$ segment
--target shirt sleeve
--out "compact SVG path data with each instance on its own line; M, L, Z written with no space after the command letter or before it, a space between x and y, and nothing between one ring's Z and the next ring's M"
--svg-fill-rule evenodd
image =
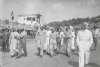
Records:
M96 29L95 31L95 35L97 38L99 31L99 29Z

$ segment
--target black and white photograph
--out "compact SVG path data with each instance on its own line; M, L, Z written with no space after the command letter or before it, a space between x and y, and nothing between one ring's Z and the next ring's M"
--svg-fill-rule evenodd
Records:
M100 19L100 0L0 0L0 67L100 67Z

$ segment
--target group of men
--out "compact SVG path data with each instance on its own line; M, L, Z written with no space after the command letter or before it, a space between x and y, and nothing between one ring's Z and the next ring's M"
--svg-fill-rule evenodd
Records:
M73 27L68 25L63 31L63 28L57 28L57 29L49 27L48 25L46 28L47 29L41 29L41 26L38 30L37 41L38 54L41 56L43 56L44 53L46 53L50 55L51 57L60 53L60 51L61 45L62 47L65 43L66 44L65 47L66 54L69 58L70 54L69 56L71 50L74 50L75 49L74 42L75 36L75 32Z
M40 33L38 40L37 38L37 42L39 46L37 46L38 50L38 54L41 58L45 52L49 54L51 57L55 55L60 53L60 47L63 46L65 47L65 51L67 56L70 57L71 50L72 51L74 51L75 47L74 42L75 44L75 40L76 40L77 48L78 48L79 58L79 67L88 67L88 65L90 53L91 48L94 43L95 47L94 45L94 50L96 49L97 41L96 37L98 36L99 38L98 34L100 34L100 30L96 31L98 30L94 30L94 32L93 34L91 30L89 30L88 25L88 24L89 23L85 22L81 25L81 29L77 31L79 32L77 34L75 37L75 31L73 27L69 25L67 26L65 27L67 28L62 29L64 28L58 28L58 30L54 29L56 28L50 28L48 25L47 28L43 30L43 28L41 31L41 27L38 32L39 32L39 35Z
M24 52L24 56L27 56L26 43L26 35L27 35L24 29L19 29L21 30L13 28L11 30L5 29L1 31L3 32L0 32L0 44L2 52L6 53L4 52L10 52L11 57L17 56L17 58L20 58L22 55L22 49Z
M15 29L12 29L11 31L10 40L9 38L10 48L10 53L11 57L17 56L17 58L20 58L22 55L22 49L24 53L23 55L26 57L27 57L26 42L26 36L27 34L25 30L23 29L19 30L19 31Z
M44 30L40 25L39 27L36 34L36 39L35 37L37 45L38 54L41 58L44 54L44 53L48 54L52 57L60 53L60 49L62 45L63 46L65 47L65 51L67 56L70 57L71 50L73 52L75 49L75 39L77 44L79 56L79 67L88 67L89 58L90 54L90 50L93 44L94 43L95 43L94 50L96 50L97 42L100 37L100 29L94 29L92 33L88 28L88 23L84 22L81 27L81 30L78 30L78 32L76 36L75 33L76 32L74 28L75 27L73 27L69 25L64 28L52 28L48 26ZM20 30L15 29L11 29L11 30L9 33L8 30L4 30L2 33L0 30L0 43L2 47L2 51L5 52L8 48L10 49L10 53L11 57L17 56L17 58L20 58L22 55L22 50L24 51L24 55L25 57L27 56L26 43L26 38L27 34L25 30L24 29ZM10 44L8 45L5 44Z

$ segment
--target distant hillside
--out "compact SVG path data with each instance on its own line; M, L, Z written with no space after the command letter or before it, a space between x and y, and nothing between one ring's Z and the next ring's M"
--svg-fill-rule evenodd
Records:
M98 16L90 18L89 17L85 18L76 18L75 20L75 18L68 20L64 20L60 22L52 22L48 24L49 26L54 27L63 27L69 24L70 25L77 26L75 25L80 25L84 22L89 22L91 24L95 24L99 22L100 22L100 15L98 15Z

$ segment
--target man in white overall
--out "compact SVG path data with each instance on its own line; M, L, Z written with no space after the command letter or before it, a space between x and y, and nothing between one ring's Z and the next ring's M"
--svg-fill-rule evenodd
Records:
M92 32L87 29L88 24L85 22L84 24L83 22L82 28L78 33L77 38L76 42L77 40L77 44L79 48L79 67L88 67L89 58L90 54L90 49L93 43L93 41Z

